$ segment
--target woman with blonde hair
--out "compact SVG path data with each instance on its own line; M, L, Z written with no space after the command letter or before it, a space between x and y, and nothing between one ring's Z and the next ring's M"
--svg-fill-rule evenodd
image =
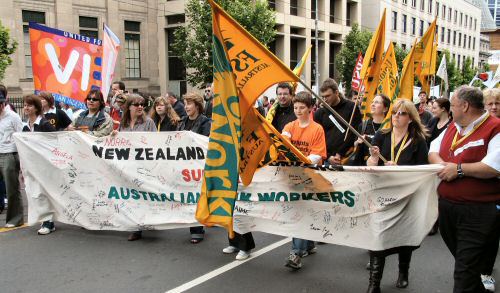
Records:
M382 165L383 163L379 158L379 153L389 160L385 165L420 165L428 163L428 149L426 141L427 133L425 126L421 123L419 115L416 108L410 100L400 99L395 101L392 111L391 120L392 124L391 128L380 130L376 133L372 141L373 147L370 148L370 156L367 162L368 166ZM399 246L380 251L370 251L370 275L368 292L380 292L380 284L384 269L386 256L397 253L399 257L399 275L396 283L396 287L405 289L408 285L408 275L409 267L413 250L417 249L420 246Z
M153 120L156 126L157 132L164 131L174 131L176 130L180 120L180 118L171 105L165 97L160 96L155 99L152 107L150 112L150 116Z
M491 89L487 89L483 91L485 109L493 116L499 118L500 118L500 89L498 88L493 88Z

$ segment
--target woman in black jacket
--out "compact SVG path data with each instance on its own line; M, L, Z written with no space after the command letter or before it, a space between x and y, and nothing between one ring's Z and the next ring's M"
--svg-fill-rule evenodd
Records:
M203 115L204 111L203 97L196 93L187 93L182 97L184 98L185 108L187 115L180 122L177 129L180 131L185 130L194 132L205 136L209 136L211 124L210 119ZM205 232L203 226L199 226L190 228L191 236L191 243L196 244L200 242L204 239L204 234Z
M158 132L163 131L173 131L177 130L178 125L180 121L180 118L165 97L157 97L154 101L153 105L150 112L150 116L154 122Z
M23 132L52 132L56 130L47 119L43 115L42 103L40 97L36 95L28 95L23 97L24 105L24 112L28 119L23 128ZM51 233L55 231L55 227L54 223L51 219L53 214L47 215L50 219L43 222L40 229L38 231L38 235L46 235Z

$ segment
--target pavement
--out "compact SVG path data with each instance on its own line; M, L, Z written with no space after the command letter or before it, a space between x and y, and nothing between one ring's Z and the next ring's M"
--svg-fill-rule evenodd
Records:
M220 228L208 228L205 240L195 245L189 243L189 229L181 229L143 232L143 240L127 242L128 233L111 231L89 231L76 226L56 223L56 232L43 236L37 235L38 226L24 227L17 229L0 231L0 293L99 292L246 292L365 292L368 284L368 272L365 268L368 258L368 251L347 247L327 244L318 246L318 253L304 258L302 270L294 271L283 266L291 245L288 238L262 233L253 233L257 247L247 261L234 261L234 255L224 255L221 249L228 245L225 231ZM388 256L382 282L382 292L451 292L453 285L453 259L444 244L439 234L426 238L419 249L414 252L410 270L410 286L404 290L394 287L397 276L397 255ZM500 261L497 257L494 279L500 280ZM5 211L0 217L0 223L5 223Z

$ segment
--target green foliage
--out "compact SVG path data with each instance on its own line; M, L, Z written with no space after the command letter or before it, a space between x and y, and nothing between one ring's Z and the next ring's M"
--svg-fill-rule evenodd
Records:
M399 45L397 45L394 47L395 53L398 69L398 71L401 73L403 66L403 62L405 57L407 56L408 52L408 51L404 49Z
M186 3L186 25L176 30L174 34L175 39L172 45L175 56L179 56L187 69L187 81L190 85L195 86L212 81L212 29L211 10L207 1L189 0ZM267 1L241 0L218 0L216 2L257 39L262 43L266 45L273 41L276 33L275 28L275 12L268 7Z
M360 30L359 26L356 22L352 27L351 31L344 38L342 47L335 59L336 68L337 68L340 74L340 79L345 82L345 93L349 93L351 89L351 83L353 71L359 52L365 53L368 47L370 40L373 34L367 30L363 29Z
M477 68L473 68L472 60L470 57L466 57L463 67L462 72L462 84L469 84L472 79L473 79L477 72Z
M10 55L14 53L18 45L16 41L10 38L10 33L8 29L2 25L0 20L0 81L3 80L5 72L7 68L12 62Z
M490 70L490 65L487 63L486 62L483 66L483 72L491 71Z

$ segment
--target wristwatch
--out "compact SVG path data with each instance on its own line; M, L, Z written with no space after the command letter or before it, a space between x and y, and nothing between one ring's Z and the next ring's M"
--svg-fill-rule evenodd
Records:
M457 178L463 178L465 175L462 169L461 163L458 163L457 166Z

